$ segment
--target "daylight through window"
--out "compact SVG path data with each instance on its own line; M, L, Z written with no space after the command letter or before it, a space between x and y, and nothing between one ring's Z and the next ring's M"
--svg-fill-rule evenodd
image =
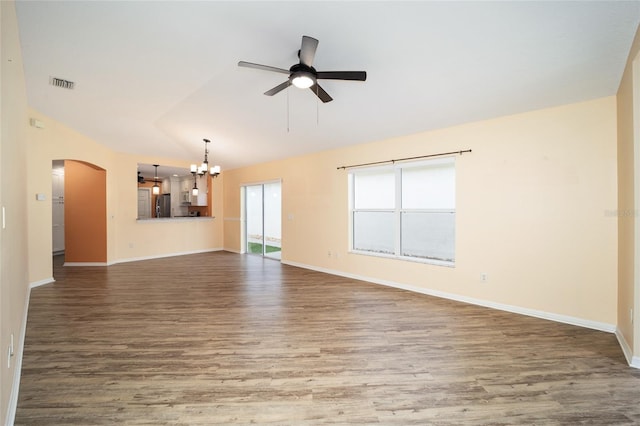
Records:
M401 163L389 166L356 169L349 172L351 235L351 250L357 253L401 258L453 266L455 259L455 161L452 157L439 159L412 163Z

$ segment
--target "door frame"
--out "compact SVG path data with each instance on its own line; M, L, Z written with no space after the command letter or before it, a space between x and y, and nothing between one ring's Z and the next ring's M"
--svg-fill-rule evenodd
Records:
M64 228L64 160L52 160L52 192L51 199L52 221L52 255L54 256L64 254L65 241ZM53 221L53 212L55 208L56 203L61 206L62 212L62 220L60 225L62 229L61 242L62 250L55 250L55 241L53 229L56 225ZM53 175L62 176L62 185L63 183L62 192L63 193L62 197L55 197L53 186Z
M151 188L142 188L138 187L138 192L142 190L146 191L149 195L148 216L149 214L148 219L152 218L153 216L153 204L152 199ZM139 214L139 208L137 212L138 214L138 218L136 219L140 219Z
M247 202L246 204L247 187L261 185L263 186L262 197L263 210L262 211L262 223L263 233L264 234L264 185L276 183L280 185L280 192L281 196L280 201L280 207L282 212L282 178L260 181L240 184L241 195L240 197L241 207L241 236L240 240L241 245L240 250L240 254L248 254L247 249L248 236L247 233ZM263 234L263 247L262 257L277 260L282 260L279 258L273 257L265 255L266 246L265 237ZM280 222L282 225L282 213L280 215ZM281 244L281 248L280 252L282 252L282 241Z

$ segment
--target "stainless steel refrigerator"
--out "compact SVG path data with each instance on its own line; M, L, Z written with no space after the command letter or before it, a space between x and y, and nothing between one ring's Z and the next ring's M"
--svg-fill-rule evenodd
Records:
M162 194L157 197L157 205L156 207L157 217L171 217L171 194Z

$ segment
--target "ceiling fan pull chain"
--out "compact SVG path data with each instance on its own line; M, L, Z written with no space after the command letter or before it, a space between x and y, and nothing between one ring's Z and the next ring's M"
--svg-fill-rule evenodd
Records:
M289 92L290 92L287 88L287 133L291 132L290 131L290 115L289 98Z

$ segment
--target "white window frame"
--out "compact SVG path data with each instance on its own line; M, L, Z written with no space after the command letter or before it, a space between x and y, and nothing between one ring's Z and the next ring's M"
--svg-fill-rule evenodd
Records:
M456 214L456 208L450 209L406 209L402 207L402 184L401 173L402 169L418 168L440 164L452 164L455 174L455 157L444 157L442 158L418 161L397 163L390 165L358 168L350 170L348 176L349 212L349 253L423 263L451 267L455 267L455 242L458 233L454 233L454 257L452 261L401 255L401 217L403 212L430 213L436 213L440 212ZM394 212L394 254L354 249L354 216L355 212ZM393 209L355 209L355 191L354 176L359 173L386 170L394 170L395 195L395 205Z

